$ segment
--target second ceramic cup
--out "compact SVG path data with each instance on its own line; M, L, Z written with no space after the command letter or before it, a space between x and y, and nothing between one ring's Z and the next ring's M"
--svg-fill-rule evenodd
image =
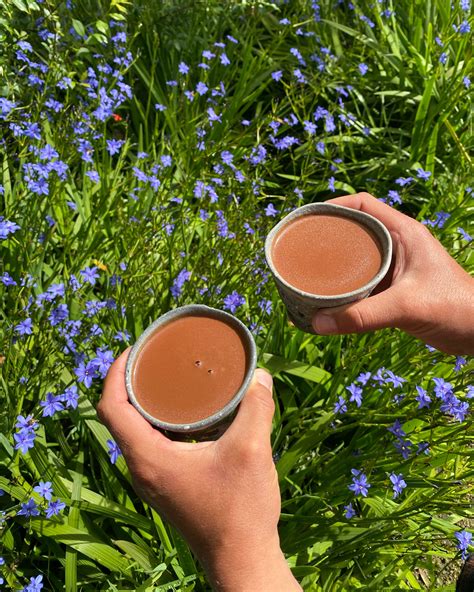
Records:
M266 259L281 297L287 309L291 321L300 329L309 333L315 333L311 322L319 309L344 305L367 297L386 275L390 266L392 257L392 239L386 227L376 218L358 210L327 203L315 203L303 206L290 213L273 228L267 237L265 245Z
M256 365L256 347L251 333L237 318L228 313L202 305L188 305L168 312L152 323L138 339L128 357L125 378L129 400L151 424L167 433L172 439L201 440L218 438L231 423L239 404L250 384Z

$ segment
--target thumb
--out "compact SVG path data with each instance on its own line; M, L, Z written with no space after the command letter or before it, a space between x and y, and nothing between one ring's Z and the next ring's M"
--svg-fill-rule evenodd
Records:
M257 440L269 440L272 427L272 420L275 407L272 395L272 376L266 371L258 368L255 372L252 382L240 405L237 415L231 425L228 429L224 437L240 441L247 438L254 438Z
M318 311L313 319L313 327L318 334L336 334L359 333L390 327L398 326L401 315L400 305L401 299L394 287L385 291L355 303L338 307L322 309Z

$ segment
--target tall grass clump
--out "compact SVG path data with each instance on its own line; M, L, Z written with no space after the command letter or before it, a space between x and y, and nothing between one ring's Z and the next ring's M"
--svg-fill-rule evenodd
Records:
M12 590L207 590L206 578L180 535L134 494L125 462L95 412L103 379L114 358L161 314L178 305L197 302L232 311L253 330L259 347L261 364L274 374L277 408L272 439L283 499L280 529L283 550L305 591L393 590L448 590L468 546L459 544L456 532L469 539L473 516L472 360L444 355L396 330L356 336L326 337L305 335L290 326L264 263L262 247L267 232L283 214L297 206L364 189L425 223L466 270L474 270L471 242L473 213L471 72L473 67L470 1L453 0L238 2L100 1L0 0L0 315L0 491L1 581Z

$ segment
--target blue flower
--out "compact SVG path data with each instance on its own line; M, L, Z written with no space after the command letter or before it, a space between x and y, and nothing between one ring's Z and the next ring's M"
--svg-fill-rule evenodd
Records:
M393 190L389 190L388 195L388 203L391 207L392 206L396 203L397 204L401 204L402 200L400 195L398 191Z
M95 265L91 267L87 267L80 271L81 276L83 277L85 281L91 285L95 285L96 281L99 277L98 269Z
M120 152L121 147L124 145L125 141L124 140L120 140L110 139L112 140L107 140L106 144L107 146L107 150L110 156L112 156Z
M21 428L19 431L14 434L15 446L15 450L20 450L22 454L26 454L29 449L34 447L34 443L36 436L35 430L36 424L33 425Z
M466 89L470 88L471 82L470 78L468 76L464 76L466 77L463 77L463 85L464 85Z
M461 530L463 531L455 532L454 534L458 542L457 547L462 553L462 559L466 559L468 554L467 551L468 548L471 544L473 534L465 530Z
M110 460L112 464L116 464L118 457L122 455L122 453L119 447L116 442L110 439L108 440L107 441L107 445L109 449L108 452L110 456Z
M221 158L223 162L229 166L233 165L232 164L233 159L233 155L231 152L226 150L226 151L221 152Z
M245 297L240 295L235 289L231 294L227 295L224 299L224 303L223 307L225 310L229 310L233 315L238 308L246 303Z
M407 485L403 478L403 474L396 475L395 473L391 473L390 476L390 480L392 484L394 494L393 495L394 498L398 497Z
M421 409L425 407L428 408L430 407L431 399L427 393L425 389L424 389L420 386L416 386L416 391L417 389L418 394L415 398L415 399L419 404L417 409Z
M313 135L315 134L317 130L317 126L313 122L306 120L302 122L305 130L309 135Z
M367 384L367 383L370 379L372 375L372 373L370 372L360 373L359 375L356 379L356 383L357 382L363 385L363 386Z
M66 504L58 499L54 501L52 501L49 503L45 513L47 518L51 518L52 516L59 515L59 514L66 506Z
M110 367L114 361L114 357L112 351L104 348L99 348L96 353L96 357L92 361L95 365L97 370L99 373L101 378L105 378Z
M365 63L360 63L358 66L359 71L362 76L363 76L367 73L369 68L368 67Z
M277 71L272 72L271 76L273 80L278 81L282 78L283 73L281 70L277 70Z
M207 110L207 111L209 122L211 125L212 126L214 121L222 122L221 117L221 115L218 115L211 106Z
M341 395L334 406L334 413L337 414L343 414L347 412L347 406L345 398Z
M400 438L394 442L394 446L397 451L401 454L403 459L406 460L408 459L410 454L413 447L413 443L410 440L402 438Z
M393 434L398 438L402 438L407 435L406 434L402 427L401 421L397 419L391 427L387 428L387 430Z
M41 592L41 591L43 587L43 582L42 584L43 577L42 575L38 575L38 576L30 578L29 584L23 588L21 592Z
M55 396L50 391L46 395L46 400L39 403L42 408L43 406L43 411L42 413L43 417L53 416L56 412L64 410L64 407L61 401L61 396Z
M191 272L185 269L184 269L179 272L172 285L170 289L171 295L172 293L173 298L177 298L181 295L184 284L191 278Z
M463 239L467 241L467 242L471 242L472 240L472 236L471 236L462 228L458 227L457 230L461 235Z
M72 385L67 388L61 396L61 400L65 403L66 407L68 407L76 409L78 405L78 391L76 385Z
M261 310L266 314L271 314L272 310L272 300L263 299L259 301L258 305Z
M328 179L328 189L333 192L335 192L335 178L336 177L332 176Z
M67 304L61 304L54 308L51 312L48 318L50 322L51 326L55 326L68 319L69 313Z
M278 213L278 211L271 202L266 206L265 211L265 215L268 217L275 217Z
M469 22L466 20L462 21L462 22L457 29L457 31L461 34L465 34L470 32L471 30L471 28ZM455 25L453 25L453 29L454 27L456 31Z
M368 494L368 490L371 486L367 481L366 475L359 470L355 469L352 469L351 472L353 476L352 480L352 484L348 486L349 490L353 491L354 495L361 495L365 498Z
M416 169L417 177L421 179L426 181L430 178L432 174L430 171L426 171L421 168Z
M456 356L456 360L455 364L454 369L455 372L459 372L461 369L467 362L466 358L461 356Z
M406 380L406 379L396 375L392 372L392 371L388 370L386 371L385 382L387 384L391 382L394 388L401 387Z
M306 66L306 63L299 50L298 49L293 47L294 48L290 48L290 52L293 56L297 58L298 62L303 66Z
M336 126L334 122L334 119L332 115L328 113L326 113L325 118L325 130L327 133L331 133L335 131L336 130Z
M46 500L51 500L53 491L51 482L46 482L40 481L38 486L36 486L32 489L36 492L42 497Z
M321 155L324 155L325 153L325 143L322 141L318 141L316 145L316 148Z
M18 516L23 516L27 517L34 516L38 516L40 513L36 503L33 498L29 498L28 502L24 503L21 504L21 508L17 513Z
M79 381L84 384L86 388L90 388L92 384L93 379L97 377L96 367L95 363L89 362L86 364L83 362L81 362L78 367L74 369L74 373L75 373Z
M14 109L16 105L14 102L2 97L0 97L0 119L6 119L10 112Z
M0 240L4 240L11 234L15 232L20 229L20 226L15 223L5 219L3 216L0 216Z
M23 321L22 321L15 326L15 332L22 336L25 335L31 335L33 332L33 324L31 318L28 318Z
M461 402L454 394L450 393L451 394L446 395L440 407L440 409L442 412L452 416L460 422L464 421L466 416L469 411L469 404L466 402Z
M412 177L408 177L406 178L400 177L395 180L395 183L403 187L413 182L413 178Z
M447 220L450 218L451 214L448 213L443 211L440 211L435 213L435 219L433 220L428 220L426 219L422 221L422 224L427 225L431 227L438 228L443 228Z
M264 162L267 154L267 152L266 148L262 145L259 145L251 149L252 150L249 158L249 162L255 166Z
M189 67L185 62L181 61L178 66L178 72L181 74L186 75L189 71Z
M375 23L372 21L366 16L362 14L362 15L359 16L360 20L361 20L367 24L370 28L374 28L375 27Z
M452 384L446 381L442 378L434 377L433 381L435 384L434 391L437 398L444 400L449 396L453 394L453 388Z
M356 516L356 512L352 505L352 503L347 504L349 505L344 506L344 511L345 509L344 515L347 519L351 519L352 517Z
M354 383L345 388L350 393L350 397L349 401L352 402L356 402L357 407L361 407L362 401L362 395L363 391L361 387L356 386L356 384Z
M244 228L246 233L250 235L255 234L255 231L246 221L243 225Z
M209 90L207 86L204 82L200 81L199 81L196 87L196 92L201 96L207 93L208 89Z
M36 422L33 418L33 416L34 415L30 414L26 417L19 415L17 416L17 420L15 426L18 429L28 429L36 427Z
M164 168L167 168L172 166L172 157L169 155L162 155L160 158L161 163Z

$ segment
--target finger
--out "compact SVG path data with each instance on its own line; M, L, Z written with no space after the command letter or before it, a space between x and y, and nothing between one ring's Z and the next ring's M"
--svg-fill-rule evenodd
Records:
M133 406L129 401L125 385L125 369L130 347L120 355L110 368L105 381L102 397L97 407L97 412L100 419L109 429L125 455L130 454L148 452L160 445L169 442L167 438L152 426Z
M332 199L327 202L335 205L339 205L359 210L373 216L382 222L386 226L389 231L400 231L407 221L412 221L413 219L387 205L368 193L363 192L352 195L348 195Z
M252 382L240 405L237 415L229 428L223 437L227 440L234 439L238 441L251 438L259 442L269 442L272 426L272 420L275 407L272 395L272 378L269 373L261 369L256 369Z
M334 334L360 333L390 327L399 326L403 316L403 296L398 287L392 287L385 291L355 303L338 307L322 309L318 311L313 320L313 326L316 332L323 335Z

